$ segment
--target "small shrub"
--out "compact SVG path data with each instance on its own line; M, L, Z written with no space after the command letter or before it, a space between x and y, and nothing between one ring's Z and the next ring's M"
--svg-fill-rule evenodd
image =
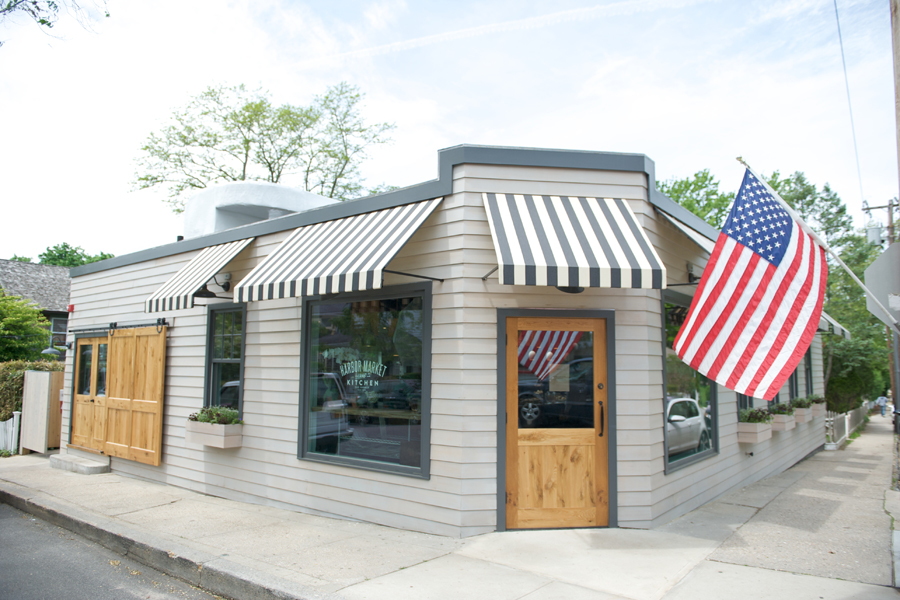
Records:
M739 412L739 422L750 423L769 423L772 419L772 418L768 411L764 408L756 408L752 409L744 409Z
M0 421L5 421L13 417L13 411L21 411L24 385L24 372L30 370L39 371L64 371L64 363L53 361L31 361L17 360L0 363Z
M771 406L770 412L774 415L776 414L785 415L793 415L794 409L790 404L782 403L777 403Z
M807 397L808 398L796 398L791 401L791 405L795 408L801 408L805 409L810 408L813 403L811 399Z
M238 410L230 408L215 406L202 408L198 413L192 413L187 419L194 421L227 425L232 424L238 424L242 423Z
M808 398L812 404L817 404L826 402L825 398L820 395L815 394L808 396Z

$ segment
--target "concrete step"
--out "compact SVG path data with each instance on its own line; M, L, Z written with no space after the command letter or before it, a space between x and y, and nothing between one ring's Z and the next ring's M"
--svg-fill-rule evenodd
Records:
M49 460L51 467L86 475L104 473L110 472L109 458L104 456L105 460L93 460L69 454L58 454L51 455Z

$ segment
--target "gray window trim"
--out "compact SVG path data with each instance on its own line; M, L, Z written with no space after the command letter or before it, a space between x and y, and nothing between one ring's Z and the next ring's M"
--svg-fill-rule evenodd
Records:
M607 309L594 310L516 309L497 309L497 498L497 531L506 531L506 362L505 358L506 318L511 317L574 318L606 319L607 385L607 404L606 425L608 438L608 470L609 528L618 527L617 480L617 444L615 344L615 311Z
M720 410L718 388L718 384L710 379L711 396L710 400L715 403L712 418L711 444L709 450L682 459L670 464L668 450L666 408L667 401L666 338L666 315L665 304L669 303L690 307L692 297L684 294L666 289L660 296L661 342L661 350L663 379L662 396L662 424L664 439L664 473L668 475L719 454L720 449L719 430L719 414Z
M307 461L341 465L371 471L395 474L420 479L430 479L431 384L432 336L432 281L392 286L371 291L304 297L302 303L299 409L297 459ZM331 456L307 451L308 434L307 419L309 404L309 368L308 361L310 341L309 336L309 325L314 304L325 302L342 302L360 300L376 300L397 298L421 295L423 304L422 389L420 467L397 465L347 457Z
M209 407L212 397L212 390L213 348L213 325L215 314L219 312L241 312L243 325L241 339L240 378L240 385L238 403L238 409L241 420L243 417L244 373L246 350L247 303L216 303L207 305L207 325L206 346L204 364L204 386L203 407Z
M807 349L804 358L804 376L806 392L807 397L814 394L813 378L812 351L811 347Z

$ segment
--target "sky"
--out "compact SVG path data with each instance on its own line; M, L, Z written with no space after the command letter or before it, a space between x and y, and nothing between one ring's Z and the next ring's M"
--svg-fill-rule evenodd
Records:
M819 187L827 183L843 198L860 228L868 221L860 209L863 198L876 207L899 194L889 2L885 0L837 0L858 159L856 155L834 0L612 0L384 1L207 0L108 0L108 19L90 11L79 20L66 13L49 33L21 16L0 21L0 223L0 258L37 255L62 241L94 253L121 255L173 242L182 232L182 221L164 202L163 190L135 190L136 160L148 135L166 125L171 114L209 86L243 84L268 90L275 104L307 105L330 86L346 80L364 92L363 116L371 122L393 122L392 143L374 148L362 169L367 184L412 185L437 177L437 150L462 144L550 148L645 154L654 161L658 180L687 177L708 167L726 192L738 189L744 169L734 158L741 155L759 174L804 172Z

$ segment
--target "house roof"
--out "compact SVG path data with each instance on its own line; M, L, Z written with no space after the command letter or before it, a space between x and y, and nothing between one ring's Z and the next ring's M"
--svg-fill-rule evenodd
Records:
M641 154L467 145L438 150L438 178L419 184L382 194L334 204L234 228L208 235L189 239L73 268L70 274L75 277L247 238L260 236L286 230L450 195L453 191L453 166L461 164L473 164L567 168L638 172L646 173L648 181L649 202L658 209L685 223L714 242L718 235L717 230L657 190L655 186L655 164L646 156Z
M69 267L64 267L29 263L0 259L0 286L6 294L18 296L28 299L39 305L43 311L66 312L70 293L70 284Z

